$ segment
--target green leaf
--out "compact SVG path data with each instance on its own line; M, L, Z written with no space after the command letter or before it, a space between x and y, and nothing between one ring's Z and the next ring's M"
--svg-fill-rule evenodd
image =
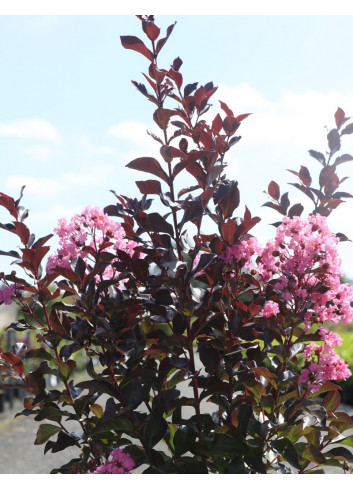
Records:
M318 448L311 444L306 444L304 449L300 454L301 456L310 461L314 463L320 464L324 464L326 463L326 459L325 457Z
M52 436L59 432L60 432L61 428L57 426L50 424L41 424L37 432L36 438L34 443L35 445L39 445L44 443L49 440Z
M96 417L100 419L102 418L104 413L103 410L102 406L98 404L94 404L88 408L93 412Z
M279 433L289 440L294 443L301 437L303 429L303 423L299 423L299 424L291 426L283 431L281 430Z
M353 455L350 451L343 447L337 447L325 452L325 456L327 457L329 456L338 459L344 459L352 463L353 461Z
M196 435L187 425L183 425L176 432L174 436L174 445L175 451L177 455L182 455L188 451L193 449L195 443Z
M133 426L130 420L126 418L121 417L109 420L103 423L99 422L96 426L92 433L92 436L96 436L106 432L113 431L122 431L126 432L133 431Z
M64 381L68 380L72 373L76 367L76 362L73 360L69 360L66 362L60 362L58 366L60 376Z
M353 447L353 435L351 435L339 440L335 440L335 443L343 444L348 446Z
M297 452L295 447L292 442L285 438L280 439L276 440L270 442L272 448L284 458L288 462L295 468L300 469L299 461Z
M77 443L80 437L75 433L70 433L68 434L62 431L60 431L56 442L52 449L52 453L56 453L63 450L68 447L71 446L77 445Z
M143 429L143 437L149 447L152 448L164 437L168 428L168 424L162 416L154 416L146 422L147 423Z
M326 395L321 404L327 411L334 411L340 406L341 402L341 397L337 390L330 390Z
M316 392L309 395L309 399L318 397L320 395L329 391L336 390L342 390L342 388L336 384L335 384L332 382L326 382L320 386L320 389Z
M25 358L40 358L45 360L49 360L49 361L53 359L53 356L47 351L43 348L38 348L40 349L36 349L30 350L26 353Z
M218 454L222 455L223 454L229 454L233 455L237 453L245 454L248 450L248 446L240 438L230 437L226 435L218 436L216 442L212 445L211 453L216 455Z
M120 400L116 390L113 385L106 381L100 380L91 380L87 381L84 381L77 384L76 387L80 387L84 389L87 389L92 392L104 393L109 395L115 398Z

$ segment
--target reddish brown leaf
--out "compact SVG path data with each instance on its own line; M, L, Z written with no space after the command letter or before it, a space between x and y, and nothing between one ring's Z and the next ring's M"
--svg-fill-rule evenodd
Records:
M345 127L341 133L341 135L348 134L352 134L353 132L353 123L348 124L346 127Z
M161 185L159 181L153 180L147 180L145 181L137 181L135 182L139 189L142 194L155 194L159 195L161 191Z
M226 134L229 136L233 135L239 127L240 123L238 122L237 121L235 117L231 116L227 116L223 121L223 128Z
M153 114L153 118L156 123L162 130L167 129L169 122L170 118L174 115L178 115L178 111L169 109L162 108L158 108Z
M226 113L228 117L233 117L234 115L232 110L230 109L229 108L224 102L220 101L219 100L222 110Z
M251 115L253 114L251 113L246 113L248 114L243 114L236 117L236 121L239 123L246 118Z
M149 157L142 157L131 161L131 162L126 165L129 168L153 174L157 176L163 180L167 183L169 183L169 177L161 167L159 163L155 158Z
M218 134L221 130L223 126L223 122L221 117L218 112L212 123L212 130L213 132Z
M345 112L340 108L338 108L335 114L335 120L338 131L342 125L350 118L348 118L345 117Z
M17 356L10 352L5 352L7 353L2 353L2 357L13 369L18 375L22 375L24 372L24 367L22 362Z
M10 213L13 216L17 219L18 215L14 200L13 198L8 196L5 194L0 192L0 205L6 208Z
M340 140L340 136L337 130L338 129L333 129L328 133L327 137L329 146L332 155L333 154L340 150L341 145ZM352 126L352 133L353 131L353 124L350 124L343 132L342 130L342 134L346 134L344 131L350 126Z
M177 71L170 69L168 73L169 76L173 79L175 83L179 90L181 88L183 81L183 79L182 74Z
M156 50L156 54L158 54L168 39L173 30L175 26L176 22L174 24L170 25L167 29L167 33L166 37L159 40L157 44Z
M271 181L268 187L268 193L271 197L273 199L277 201L279 201L278 200L280 196L280 190L279 186L275 181Z
M232 219L228 219L224 225L222 227L222 236L228 245L233 245L235 241L236 235L237 226L235 221Z
M30 237L30 232L26 225L21 222L14 222L14 227L15 225L17 235L20 237L22 243L25 245L28 243L29 235Z
M153 60L153 55L152 53L145 45L140 39L135 36L120 36L121 42L124 48L126 49L130 49L138 52L143 55L148 59L151 61Z
M185 154L180 150L179 149L172 146L163 145L160 149L160 152L163 158L166 162L170 162L175 158L185 158Z
M337 157L334 163L336 166L340 164L344 163L348 161L352 161L353 159L353 157L351 155L347 154L340 155L342 156Z
M311 181L312 181L309 170L305 166L301 166L299 173L299 177L303 184L308 187L309 186L311 185Z
M204 100L206 96L205 90L204 86L200 86L196 91L194 95L195 99L195 103L197 108L200 109Z
M292 218L292 217L296 216L300 216L302 213L304 209L304 207L299 203L294 205L289 209L288 213L288 217Z
M147 21L143 20L142 23L142 27L147 36L151 41L155 41L158 37L160 33L160 28L150 21Z

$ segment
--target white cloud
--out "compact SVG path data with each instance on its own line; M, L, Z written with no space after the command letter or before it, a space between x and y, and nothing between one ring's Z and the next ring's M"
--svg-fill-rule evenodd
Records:
M217 94L218 98L225 102L233 110L236 115L243 113L253 113L250 117L244 121L241 128L242 144L262 143L292 147L305 151L310 149L325 150L326 140L326 124L329 130L335 126L334 114L339 106L345 111L347 116L353 115L353 92L341 93L336 91L322 92L308 91L301 93L286 90L281 93L277 100L271 101L267 99L258 91L245 84L231 87L220 84Z
M131 120L119 123L109 128L108 133L109 136L113 136L119 139L122 139L139 146L152 146L154 147L159 144L153 140L152 137L147 134L147 131L154 132L154 128L151 127L151 125L147 125L138 121ZM157 126L155 126L157 129L158 132Z
M5 186L10 195L18 193L18 191L24 184L26 187L26 194L32 195L38 197L58 197L62 192L71 188L84 187L94 187L98 185L106 185L110 184L109 178L114 172L116 168L112 165L99 165L83 164L82 171L68 172L58 174L55 178L41 177L35 177L28 175L15 175L11 176L5 180Z
M7 137L14 137L22 139L28 139L43 140L58 143L61 139L61 135L55 127L47 121L43 119L34 118L29 120L19 120L7 123L0 123L0 135Z
M20 188L24 185L26 186L26 194L43 197L46 196L55 196L59 194L65 187L62 182L60 182L56 179L42 177L38 178L32 176L26 175L14 175L5 180L5 186L10 195L17 194Z
M24 152L34 159L46 161L49 160L57 154L57 151L53 148L49 146L33 145L24 148Z
M80 138L80 144L82 149L88 153L92 155L97 155L101 156L108 155L116 155L117 153L116 149L110 146L94 146L87 137L84 136Z
M45 222L53 224L55 226L59 218L65 217L69 218L82 211L82 207L76 206L55 205L42 211L30 213L30 219L32 223L41 223Z

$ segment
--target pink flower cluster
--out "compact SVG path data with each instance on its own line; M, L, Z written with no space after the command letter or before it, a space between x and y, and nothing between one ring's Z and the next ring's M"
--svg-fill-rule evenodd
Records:
M308 332L312 325L326 321L351 323L353 319L353 286L341 283L342 273L340 269L341 262L337 249L338 238L330 231L325 217L316 214L304 219L296 216L292 218L285 216L277 229L275 239L268 242L262 250L256 239L252 238L228 248L222 258L228 263L255 268L259 282L264 286L270 285L275 296L286 305L287 310L303 319ZM309 390L317 391L321 383L328 380L345 379L351 375L346 363L342 361L334 349L341 340L339 336L322 327L318 330L325 344L323 347L311 342L304 350L304 357L307 363L299 378L300 384L307 384ZM268 300L259 315L267 318L275 316L279 311L278 304L272 300Z
M15 296L17 287L16 288L16 284L12 284L9 286L7 286L1 289L0 290L0 303L4 303L6 305L11 305L13 297Z
M270 301L267 302L265 306L260 313L262 316L267 318L275 315L279 313L279 308L278 304L270 300Z
M225 262L229 263L234 262L238 263L240 267L253 267L253 257L255 254L260 255L262 252L262 247L258 241L255 237L251 237L247 240L242 240L239 244L235 244L227 248L226 252L221 257Z
M353 300L353 288L347 284L342 284L340 279L342 275L340 268L341 262L338 255L337 248L338 239L329 229L325 217L317 214L304 219L297 217L290 218L286 216L277 230L275 240L268 242L257 260L260 279L265 282L275 279L274 287L294 313L306 312L304 319L308 331L313 323L328 321L349 323L353 321L353 309L350 304Z
M68 221L66 218L59 219L58 226L54 231L59 238L59 243L60 247L55 254L48 258L46 270L48 274L55 266L69 268L73 259L79 256L85 260L87 265L90 259L94 266L94 255L100 251L114 252L114 250L120 249L132 256L135 243L126 239L124 230L120 224L107 216L100 208L88 206L81 213L74 216ZM114 268L109 265L105 270L103 276L104 279L112 279L115 273Z
M122 449L118 448L111 452L111 460L107 460L104 464L98 467L92 474L103 474L107 473L110 474L129 474L131 470L136 466L133 460L128 454L124 453Z
M320 327L319 333L325 345L318 345L312 342L306 346L303 352L303 356L306 361L306 366L302 371L297 382L302 385L305 384L309 392L317 392L321 384L330 380L343 380L351 376L351 373L346 362L343 361L332 347L341 345L343 338L324 327Z

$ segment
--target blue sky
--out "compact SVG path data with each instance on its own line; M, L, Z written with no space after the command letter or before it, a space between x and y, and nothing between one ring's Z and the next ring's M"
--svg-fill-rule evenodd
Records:
M17 197L21 186L27 184L23 202L31 211L28 224L38 237L50 233L60 215L69 217L89 204L103 207L114 202L110 189L123 194L140 195L133 181L145 176L124 167L130 160L139 156L158 156L158 145L146 135L146 129L159 133L151 118L153 106L138 92L129 80L144 81L141 72L148 70L148 62L144 57L121 47L119 35L143 35L139 21L131 15L91 16L1 16L0 20L0 141L2 168L0 191ZM243 138L228 155L229 177L239 180L241 196L240 216L246 203L254 215L262 216L262 223L254 230L262 242L271 237L274 229L269 224L279 219L277 213L261 206L267 200L264 191L272 178L280 183L282 192L289 190L291 202L306 200L286 183L296 181L285 169L297 170L304 164L315 173L319 165L306 153L310 149L326 151L326 126L333 127L333 115L338 106L353 116L353 66L351 62L353 41L353 16L262 16L240 15L199 16L163 15L155 18L162 31L176 20L177 24L162 53L160 67L167 67L179 55L184 63L181 71L187 83L197 81L205 83L211 80L220 88L213 98L211 115L219 110L218 99L227 103L236 113L253 112L252 116L245 120L240 131ZM329 221L334 232L342 231L353 239L353 201L339 207ZM345 274L353 278L353 243L342 243L340 247ZM353 164L348 162L340 167L339 175L351 177L341 189L352 193ZM342 152L353 152L353 137L346 136ZM0 250L16 245L2 232Z

